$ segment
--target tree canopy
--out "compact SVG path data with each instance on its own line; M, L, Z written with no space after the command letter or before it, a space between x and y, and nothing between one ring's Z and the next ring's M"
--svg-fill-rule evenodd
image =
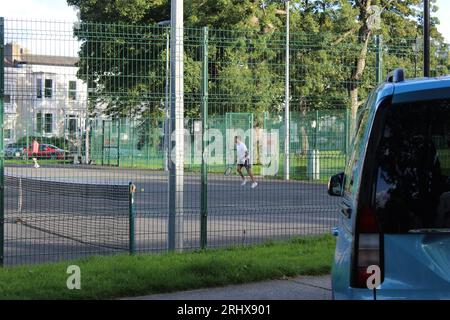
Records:
M291 109L300 111L317 108L351 108L354 117L368 91L375 83L375 58L374 35L383 36L384 72L399 66L405 67L409 76L421 73L422 55L411 47L422 35L422 21L421 0L292 0L290 13ZM199 116L202 39L202 27L209 27L209 69L210 113L257 111L277 112L282 110L284 102L285 50L285 1L241 0L188 0L184 2L185 14L185 88L186 114L192 117ZM170 18L170 3L165 0L67 0L68 4L80 10L81 27L74 32L81 41L79 76L87 81L94 93L92 106L102 106L101 111L111 115L161 115L165 99L166 45L168 30L154 25ZM448 52L448 47L435 27L438 19L432 19L432 36L433 40L432 67L438 73L448 73L449 57L438 52ZM377 9L372 6L378 6L381 19L380 29L374 28L370 23ZM434 10L438 9L432 0Z

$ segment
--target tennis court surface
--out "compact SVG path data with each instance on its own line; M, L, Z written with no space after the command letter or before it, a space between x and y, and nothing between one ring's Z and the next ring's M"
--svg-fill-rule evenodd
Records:
M136 252L158 252L167 250L168 232L168 172L158 171L73 165L69 166L43 166L37 169L30 166L11 166L5 168L5 265L55 261L82 257L94 254L110 254L130 251L131 241L135 244ZM259 186L252 190L249 183L243 187L236 175L208 174L208 247L215 247L255 243L271 239L281 239L298 235L328 233L336 221L336 200L328 196L324 184L301 181L284 181L280 179L257 177ZM200 244L200 204L201 190L199 173L185 173L184 178L183 208L178 218L183 227L183 249L197 249ZM134 196L135 220L130 220L130 182L137 186ZM130 223L135 225L130 229Z

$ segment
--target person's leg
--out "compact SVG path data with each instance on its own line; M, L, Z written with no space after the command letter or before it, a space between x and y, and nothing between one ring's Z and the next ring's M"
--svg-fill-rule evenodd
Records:
M240 175L243 180L245 180L245 178L242 172L242 169L240 165L237 165L237 171L239 175Z
M37 161L37 155L35 154L33 154L33 158L32 159L34 163L34 167L37 168L39 168L40 167Z
M242 172L242 167L243 166L239 165L237 166L237 170L239 174L241 177L242 181L241 186L244 186L247 182L246 178L245 177Z
M254 188L258 185L255 179L252 171L251 164L248 162L246 162L246 166L245 164L246 170L247 172L250 177L252 182L252 186L250 187Z
M254 176L252 172L252 170L250 166L247 166L246 168L247 172L251 179L253 183L256 182Z

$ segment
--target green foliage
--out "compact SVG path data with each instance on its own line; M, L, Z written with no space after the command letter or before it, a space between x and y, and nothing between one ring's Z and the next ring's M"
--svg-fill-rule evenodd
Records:
M358 107L349 99L351 91L357 89L356 95L360 103L375 84L375 50L373 36L380 33L384 40L384 74L398 66L405 67L408 76L421 73L421 53L414 54L411 44L422 34L421 0L364 0L360 1L326 0L317 1L293 0L291 4L290 70L291 74L291 109L301 111L320 108ZM185 12L185 116L192 118L200 116L202 42L203 36L201 27L209 26L209 95L210 113L241 112L281 112L284 107L285 18L283 1L242 0L189 0L184 2ZM165 102L166 54L167 29L153 24L171 18L168 0L121 0L111 1L89 0L68 0L68 4L80 9L82 25L75 33L81 41L79 77L86 80L93 92L90 96L91 112L123 116L143 115L157 117L162 116ZM449 50L435 27L437 20L432 19L432 69L439 75L449 71L449 57L438 53ZM366 22L371 14L368 4L381 7L381 30L371 30Z

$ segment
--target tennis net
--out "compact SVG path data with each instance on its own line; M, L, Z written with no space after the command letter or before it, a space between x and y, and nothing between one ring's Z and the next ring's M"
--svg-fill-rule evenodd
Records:
M38 255L72 253L79 251L94 253L101 253L108 251L129 250L129 221L130 208L129 185L115 185L80 183L45 180L5 175L5 215L7 251L5 256Z

